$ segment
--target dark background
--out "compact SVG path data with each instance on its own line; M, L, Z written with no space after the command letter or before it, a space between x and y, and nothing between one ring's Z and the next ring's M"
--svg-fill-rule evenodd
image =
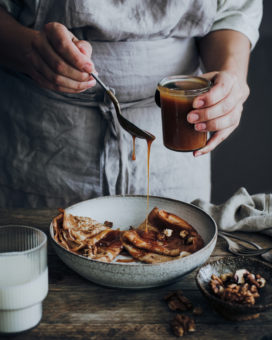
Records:
M251 55L249 70L248 81L251 93L245 105L241 121L239 127L234 131L232 135L212 152L212 203L221 203L230 197L239 187L244 186L250 194L262 192L272 192L272 111L270 107L272 107L272 0L264 0L264 10L263 17L260 29L260 38L256 46Z

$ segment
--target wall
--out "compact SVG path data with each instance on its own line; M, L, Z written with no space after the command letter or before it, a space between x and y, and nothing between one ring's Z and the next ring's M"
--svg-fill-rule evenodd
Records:
M212 181L213 185L212 192L212 201L215 203L221 203L233 194L239 187L243 186L252 194L260 192L272 192L272 112L270 102L272 102L272 23L271 19L272 7L272 0L264 0L264 13L262 23L260 29L260 38L251 56L248 79L251 93L244 107L244 110L240 124L236 131L214 151L212 153Z

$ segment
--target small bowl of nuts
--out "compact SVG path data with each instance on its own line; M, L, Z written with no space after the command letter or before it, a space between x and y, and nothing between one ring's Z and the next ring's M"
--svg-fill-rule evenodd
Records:
M214 309L224 317L228 319L237 321L254 319L259 317L260 313L272 307L272 266L262 261L253 258L240 256L238 257L229 256L203 265L198 271L196 277L197 284L200 290L209 301Z

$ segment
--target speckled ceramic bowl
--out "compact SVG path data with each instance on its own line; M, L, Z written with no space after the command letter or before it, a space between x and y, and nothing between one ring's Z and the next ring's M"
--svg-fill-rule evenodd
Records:
M53 246L57 254L66 265L85 278L99 284L112 287L136 289L146 288L164 285L176 281L184 275L192 271L206 261L211 254L215 246L217 238L217 228L215 222L210 216L200 209L193 205L170 199L151 196L149 202L150 211L156 206L181 217L187 221L197 230L204 240L205 246L195 253L184 258L160 264L144 264L139 262L123 263L118 262L106 263L86 258L86 257L69 252L55 241L53 237L53 228L51 223L50 227L50 233ZM80 216L87 216L103 223L105 220L113 222L113 229L118 228L122 230L128 229L131 226L137 226L146 218L146 196L107 196L81 202L66 209L69 213Z
M224 317L230 320L235 320L237 321L255 319L260 315L260 312L267 310L272 307L272 266L262 261L248 257L237 257L229 256L203 265L198 271L196 278L197 285L203 294L209 301L216 311ZM266 279L266 286L260 290L260 298L257 299L255 305L243 305L224 301L214 295L209 285L212 273L218 276L223 273L234 272L239 269L245 269L255 274L259 274Z

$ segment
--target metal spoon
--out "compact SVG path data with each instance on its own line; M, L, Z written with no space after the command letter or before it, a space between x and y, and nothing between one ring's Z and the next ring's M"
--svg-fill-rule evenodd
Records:
M96 75L92 73L91 74L91 75L101 86L106 92L110 98L114 105L119 123L125 130L133 136L139 138L145 139L148 141L153 141L155 138L155 136L148 132L139 128L122 116L120 106L118 100L108 86L106 86L100 78Z

